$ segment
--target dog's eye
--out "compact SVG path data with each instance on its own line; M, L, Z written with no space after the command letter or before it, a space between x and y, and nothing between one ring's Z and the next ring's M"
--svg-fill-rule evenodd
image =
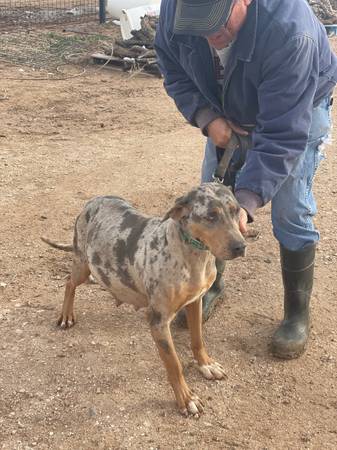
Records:
M233 216L235 216L239 215L240 209L240 207L236 205L235 206L234 204L229 207L230 214Z
M206 217L206 220L211 223L213 223L217 221L219 217L219 215L217 211L211 211L211 213L210 211Z

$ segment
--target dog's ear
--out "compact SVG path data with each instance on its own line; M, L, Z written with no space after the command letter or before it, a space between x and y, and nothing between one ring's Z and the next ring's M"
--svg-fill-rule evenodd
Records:
M188 216L191 210L190 202L189 201L190 199L185 196L177 199L176 198L175 204L165 215L163 218L163 222L164 221L170 218L171 218L175 220L179 220L183 218Z

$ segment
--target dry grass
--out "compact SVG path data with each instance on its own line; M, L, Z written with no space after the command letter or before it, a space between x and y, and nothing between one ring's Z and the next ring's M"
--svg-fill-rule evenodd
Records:
M116 26L109 24L102 26L98 26L95 22L91 28L89 23L85 25L86 32L82 33L81 28L77 29L72 27L73 32L62 32L59 30L54 31L43 29L37 29L28 31L24 29L12 30L0 34L0 61L22 66L27 66L37 69L43 69L52 72L58 67L66 63L88 63L92 53L112 45L113 39L117 35Z

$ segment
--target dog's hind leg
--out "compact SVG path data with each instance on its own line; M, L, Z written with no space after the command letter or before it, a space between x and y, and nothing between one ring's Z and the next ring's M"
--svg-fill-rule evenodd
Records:
M197 362L198 369L205 378L212 380L217 379L221 379L225 377L225 372L222 366L211 358L209 356L206 350L202 337L202 301L201 298L187 305L186 310L187 321L190 332L191 340L191 346L194 357Z
M158 349L161 358L166 368L169 381L174 391L177 403L180 411L183 415L188 416L188 415L199 416L203 411L203 405L201 401L189 388L185 380L181 364L176 353L172 338L168 321L164 319L161 313L154 310L155 309L150 309L149 318L152 335Z
M72 271L67 280L65 291L63 306L61 315L57 322L60 327L64 329L69 328L74 325L75 321L75 317L73 309L75 293L76 287L85 282L88 278L90 274L90 270L88 264L75 257L73 262Z

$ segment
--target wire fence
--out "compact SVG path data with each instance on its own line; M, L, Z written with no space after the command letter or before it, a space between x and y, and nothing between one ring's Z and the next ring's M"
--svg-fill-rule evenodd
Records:
M99 11L99 0L0 0L0 29L5 27L14 25L23 26L35 24L48 24L74 22L84 22L98 17Z

